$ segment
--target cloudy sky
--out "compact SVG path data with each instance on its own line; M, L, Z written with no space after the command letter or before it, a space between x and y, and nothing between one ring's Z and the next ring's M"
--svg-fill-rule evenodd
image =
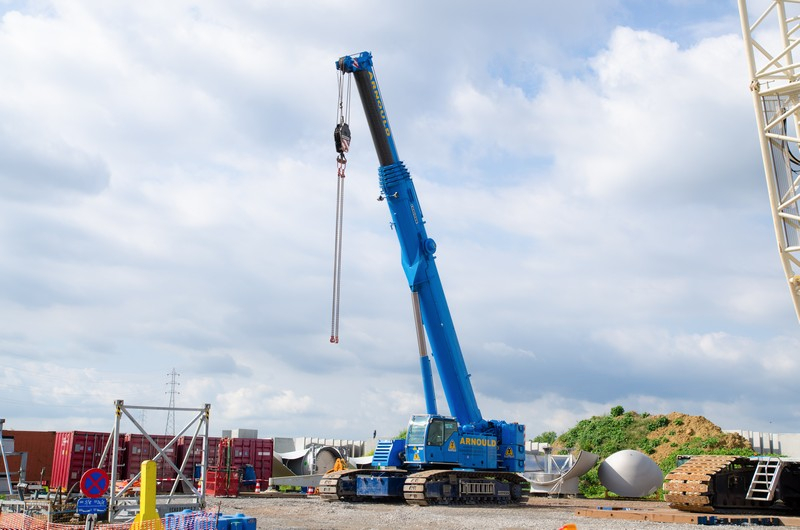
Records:
M9 429L110 431L116 399L132 406L168 406L170 371L178 372L177 407L211 406L211 430L257 428L261 437L302 435L359 439L402 431L410 415L424 411L410 298L385 203L378 202L377 160L355 92L351 120L353 138L346 178L340 344L329 344L337 168L332 133L336 121L338 56L371 50L400 155L413 175L464 354L484 418L523 422L530 438L544 431L563 432L582 419L615 407L655 414L675 411L705 416L725 429L799 432L800 333L777 253L759 152L735 0L574 0L570 3L509 1L405 2L268 0L216 1L0 0L0 371L0 414ZM152 434L165 431L165 414L149 410L138 416Z

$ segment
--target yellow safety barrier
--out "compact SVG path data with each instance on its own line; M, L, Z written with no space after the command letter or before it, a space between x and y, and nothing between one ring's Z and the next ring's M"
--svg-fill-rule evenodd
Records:
M145 530L143 523L148 522L152 525L146 530L163 530L163 525L160 520L156 505L157 477L157 463L151 460L144 460L141 465L140 509L134 520L131 530Z

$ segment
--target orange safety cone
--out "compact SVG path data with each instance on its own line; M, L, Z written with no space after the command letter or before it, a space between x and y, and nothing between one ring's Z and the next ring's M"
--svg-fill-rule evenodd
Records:
M561 527L559 530L577 530L577 526L575 524L569 523L571 524L567 524Z
M257 480L256 482L255 489L255 493L261 493L260 483L261 482Z

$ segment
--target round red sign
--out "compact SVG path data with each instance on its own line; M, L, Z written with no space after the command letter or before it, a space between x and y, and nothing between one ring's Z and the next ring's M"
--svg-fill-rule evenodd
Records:
M103 496L109 489L109 476L105 470L98 468L93 468L86 471L82 476L80 483L80 490L86 497L93 498L98 498Z

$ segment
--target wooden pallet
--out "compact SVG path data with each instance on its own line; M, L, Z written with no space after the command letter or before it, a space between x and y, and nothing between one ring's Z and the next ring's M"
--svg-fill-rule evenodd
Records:
M588 508L576 510L575 515L586 517L656 522L665 523L705 525L727 524L732 525L745 525L800 527L800 517L769 515L741 514L710 514L692 513L669 509L655 509L651 510L608 507L601 506L593 509Z

